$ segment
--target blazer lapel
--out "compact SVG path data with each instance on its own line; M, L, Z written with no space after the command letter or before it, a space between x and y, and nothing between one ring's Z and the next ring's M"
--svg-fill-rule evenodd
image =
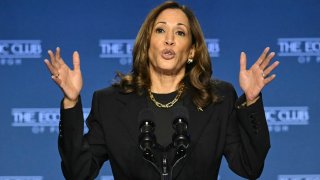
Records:
M133 140L135 144L138 144L139 128L138 116L140 111L147 106L147 103L145 95L140 96L135 93L132 93L128 94L121 94L116 98L124 105L119 115L119 119L123 124L129 134L131 140Z

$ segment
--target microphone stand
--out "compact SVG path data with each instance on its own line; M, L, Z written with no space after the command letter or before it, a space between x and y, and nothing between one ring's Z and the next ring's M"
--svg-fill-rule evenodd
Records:
M151 151L147 153L145 152L143 152L143 158L148 162L158 171L161 176L161 180L172 180L171 173L172 175L172 170L169 166L168 161L167 152L163 152L161 159L161 161L160 168L157 164L156 159L154 156L153 151Z
M162 167L161 180L170 180L172 179L171 176L168 171L169 171L169 169L167 161L167 155L165 152L162 157ZM170 172L172 172L171 170Z
M167 155L167 151L170 148L166 148L167 150L166 150L165 150L157 145L160 150L162 150L162 154L160 160L161 158L161 162L158 166L156 160L156 159L153 154L153 151L150 152L152 153L143 153L143 158L148 162L157 170L161 177L161 180L172 180L172 173L174 168L180 161L186 157L186 149L182 150L178 149L175 150L175 156L170 166L169 159ZM172 148L172 144L168 146Z

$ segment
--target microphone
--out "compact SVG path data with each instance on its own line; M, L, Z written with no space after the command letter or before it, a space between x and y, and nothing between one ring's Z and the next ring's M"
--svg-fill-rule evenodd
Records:
M139 148L142 150L144 158L150 161L154 161L154 158L153 149L155 146L156 142L156 138L154 134L155 127L155 123L153 122L154 116L152 110L148 108L141 110L138 117L139 123L139 128L140 132L139 139Z
M172 137L173 145L176 149L176 154L180 157L184 156L185 155L190 143L190 136L187 131L188 127L188 122L189 116L188 111L185 107L181 106L178 106L173 108L173 112L174 118L172 124L173 128L175 131L175 132Z

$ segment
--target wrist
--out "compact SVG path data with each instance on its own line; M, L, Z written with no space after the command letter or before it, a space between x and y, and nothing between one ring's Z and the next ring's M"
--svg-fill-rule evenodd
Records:
M66 109L74 107L77 103L78 101L78 96L77 98L73 100L66 97L64 97L63 102L63 108Z
M251 99L247 99L246 102L246 106L249 106L255 103L260 97L260 96L255 97L257 98Z

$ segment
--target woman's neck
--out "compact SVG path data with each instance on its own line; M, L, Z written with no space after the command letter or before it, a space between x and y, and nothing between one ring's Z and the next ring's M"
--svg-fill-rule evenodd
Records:
M162 94L165 94L170 93L175 91L179 88L179 84L183 78L185 74L169 75L157 73L151 73L150 71L151 85L151 92Z

